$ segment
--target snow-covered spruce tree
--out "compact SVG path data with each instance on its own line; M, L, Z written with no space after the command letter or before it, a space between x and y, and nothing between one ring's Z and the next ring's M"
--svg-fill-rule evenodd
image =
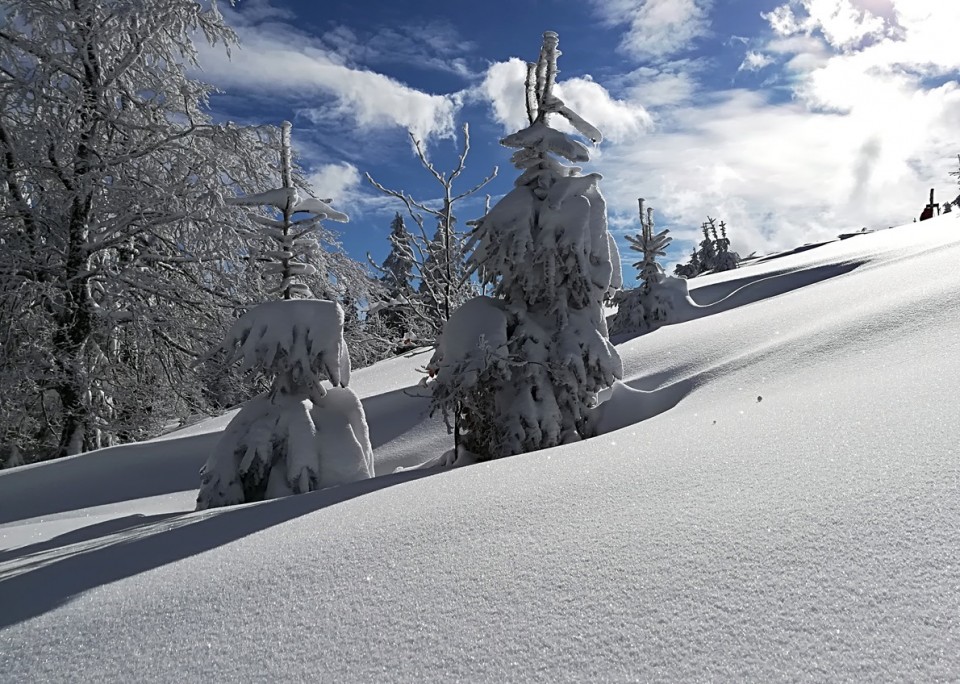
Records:
M687 278L691 278L695 277L701 273L698 249L694 248L692 251L688 262L683 264L678 263L675 267L674 274L678 277Z
M602 303L612 281L611 240L607 227L605 202L598 188L599 174L580 175L580 168L565 165L560 158L576 163L590 160L588 147L550 126L550 115L562 115L582 134L594 142L602 140L600 132L564 105L553 92L557 71L558 35L546 32L538 63L527 65L526 102L529 126L501 140L502 145L517 149L511 161L522 172L513 189L478 222L469 241L468 266L493 293L493 297L478 297L462 306L448 321L428 370L434 375L434 408L455 416L456 441L478 458L493 458L549 447L582 438L586 413L600 391L622 375L622 363L608 338Z
M717 241L716 228L712 221L708 216L708 220L701 225L703 239L700 243L698 252L700 269L700 273L714 270L716 266L717 248Z
M213 4L184 0L110 0L12 0L4 3L0 25L0 253L0 296L10 298L0 309L20 313L11 317L11 334L0 347L0 366L5 402L14 403L12 423L21 426L28 460L71 454L124 439L153 435L162 425L202 406L202 389L188 368L236 300L235 270L224 265L233 262L243 243L233 232L237 213L222 203L235 186L247 192L261 188L268 157L259 137L247 129L212 123L205 109L210 88L186 76L196 57L195 39L230 44L235 38Z
M391 250L381 265L370 262L376 270L381 273L379 280L382 285L381 297L369 307L368 314L377 324L379 332L397 341L401 340L416 329L414 314L410 310L411 300L415 295L415 289L413 285L415 256L412 236L406 227L403 217L398 211L392 221L389 239Z
M464 277L463 251L463 235L457 229L456 204L480 190L497 175L497 168L473 187L456 194L453 186L465 169L470 147L469 127L465 124L463 128L463 147L455 166L450 172L439 172L428 159L423 144L413 133L409 133L416 154L421 164L442 188L439 204L420 201L403 191L386 188L366 173L367 180L381 192L402 201L418 230L410 234L409 250L398 250L396 255L406 261L419 280L418 292L407 300L406 310L425 342L432 343L454 310L476 293L471 283ZM436 221L437 227L431 238L426 225L428 217Z
M638 199L642 233L626 236L632 250L641 253L641 259L632 265L638 269L637 279L641 281L640 287L620 292L613 302L618 305L618 312L612 317L610 329L612 333L646 333L669 321L674 302L676 287L666 281L677 280L666 275L656 258L666 256L666 250L672 239L667 229L654 234L653 209L649 208L644 213L644 199Z
M262 303L237 320L216 352L225 355L227 363L239 362L244 373L262 374L272 379L270 391L247 402L233 418L201 472L201 485L197 501L197 510L296 494L372 477L374 472L368 429L360 400L348 387L351 360L343 338L343 309L334 301L293 299ZM324 379L333 383L330 389L321 384Z
M719 272L733 269L739 267L740 257L738 253L729 250L730 241L727 235L726 225L724 221L720 221L720 231L718 235L716 219L709 217L701 226L703 238L698 247L693 250L689 261L685 264L677 264L674 272L676 276L689 279L707 272Z
M738 253L729 251L730 241L727 236L726 223L721 220L719 224L720 229L719 236L717 236L716 223L715 219L708 217L709 222L715 239L716 250L715 263L713 271L718 272L735 269L739 267L740 258Z
M413 278L413 258L412 237L406 227L403 217L398 211L391 223L391 232L389 239L391 246L391 250L380 268L383 273L381 280L387 288L388 295L392 297L405 297L410 295L413 290L412 282Z

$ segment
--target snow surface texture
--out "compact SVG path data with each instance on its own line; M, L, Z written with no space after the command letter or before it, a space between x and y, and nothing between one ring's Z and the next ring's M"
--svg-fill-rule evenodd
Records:
M693 299L705 306L736 294L741 305L622 342L625 388L612 390L604 435L583 442L453 470L419 470L264 503L192 513L197 469L215 442L223 417L163 439L0 472L0 678L4 681L476 681L707 680L930 681L955 679L960 669L960 429L956 401L960 354L960 213L870 234L691 281ZM426 354L361 369L350 384L364 399L378 473L435 456L450 445L441 425L422 421L426 401L407 395Z

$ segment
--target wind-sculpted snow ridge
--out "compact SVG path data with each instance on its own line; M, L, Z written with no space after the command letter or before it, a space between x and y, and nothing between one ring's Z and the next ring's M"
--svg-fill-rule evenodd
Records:
M784 681L941 681L960 673L960 594L956 588L960 550L960 425L955 417L960 367L960 213L829 245L704 280L705 284L787 268L784 277L833 264L862 262L855 270L713 315L660 329L619 345L625 383L607 404L629 419L627 397L640 390L660 395L665 411L581 442L458 469L395 474L285 499L192 514L189 496L175 509L137 482L162 475L158 449L167 448L171 472L186 466L185 451L209 449L202 436L103 451L0 474L0 677L10 681L196 681L251 680L412 681ZM351 381L365 399L383 401L377 420L407 431L383 435L388 451L400 441L426 461L439 434L412 420L425 401L404 395L402 378L424 364L423 355L361 370ZM118 469L98 472L101 486L151 497L115 501L109 511L82 508L85 469L111 457ZM76 509L25 521L31 501L12 495L30 478L33 498L68 499Z

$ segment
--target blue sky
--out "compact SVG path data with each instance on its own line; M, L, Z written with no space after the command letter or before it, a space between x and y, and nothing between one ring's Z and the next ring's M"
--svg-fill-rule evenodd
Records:
M294 142L319 196L332 197L352 222L339 227L345 248L358 259L369 250L379 262L386 253L390 218L401 206L372 189L363 174L424 199L436 198L438 187L413 156L407 130L424 140L431 159L440 170L454 163L462 123L471 125L471 151L461 187L465 189L499 166L501 174L488 188L496 201L517 176L498 140L523 123L522 61L535 59L544 29L560 34L560 95L607 137L585 170L601 172L614 233L637 232L636 198L643 195L655 209L658 226L670 228L676 242L673 258L689 250L706 215L726 219L734 247L743 254L784 248L865 226L879 227L908 222L919 213L931 186L942 200L958 192L947 172L956 168L960 127L960 1L944 0L524 0L486 2L241 0L223 11L242 41L229 60L221 50L202 50L203 77L225 91L212 102L217 116L247 123L294 122ZM459 211L461 221L476 218L483 210L481 197Z

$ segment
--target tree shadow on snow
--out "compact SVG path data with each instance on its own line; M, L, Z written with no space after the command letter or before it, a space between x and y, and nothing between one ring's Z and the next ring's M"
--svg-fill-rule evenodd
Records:
M0 477L0 525L83 509L199 489L199 471L223 433L218 431L148 442L126 444L8 471ZM417 386L368 397L362 400L374 449L409 431L429 417L429 398L418 398Z
M401 472L315 492L252 504L196 512L174 513L143 517L133 516L65 534L58 538L20 549L15 560L0 563L0 629L34 618L65 604L87 591L212 550L264 530L325 508L380 490L436 474L440 470L435 468Z
M199 470L220 437L220 431L152 442L127 444L13 470L0 477L0 525L16 521L97 506L191 490L199 487Z

